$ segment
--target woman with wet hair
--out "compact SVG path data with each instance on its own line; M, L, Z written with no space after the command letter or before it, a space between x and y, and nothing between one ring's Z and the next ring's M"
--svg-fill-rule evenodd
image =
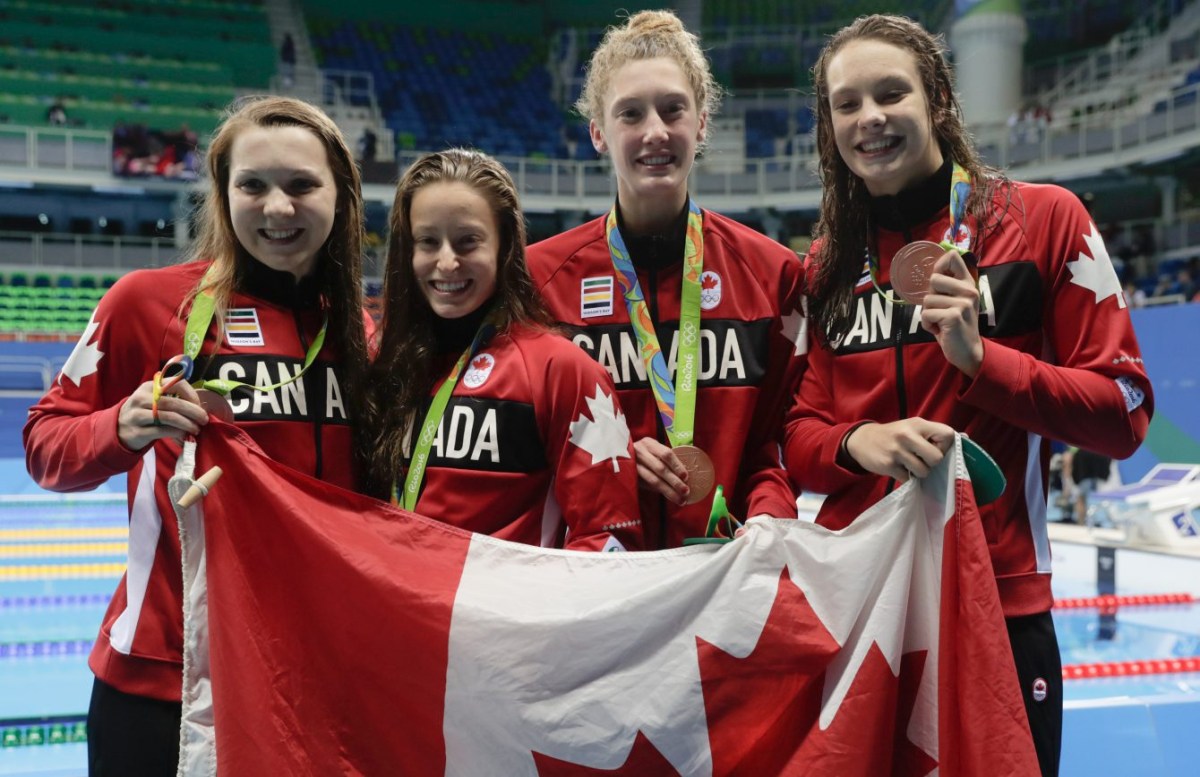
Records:
M903 17L877 15L860 18L830 38L814 69L823 208L807 263L813 341L807 370L786 424L785 463L796 488L827 495L816 520L838 530L909 478L927 476L962 432L997 460L1008 486L996 500L980 507L1024 700L1043 774L1057 774L1061 736L1062 702L1061 663L1053 624L1046 500L1050 440L1062 440L1126 458L1145 436L1153 408L1150 388L1124 299L1100 234L1079 199L1062 187L1013 182L981 162L965 129L942 39Z

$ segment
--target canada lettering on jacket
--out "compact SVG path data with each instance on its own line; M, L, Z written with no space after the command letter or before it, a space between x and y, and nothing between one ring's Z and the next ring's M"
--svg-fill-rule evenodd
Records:
M486 397L453 396L445 409L429 447L428 466L492 472L531 472L543 470L547 467L546 455L533 406L527 402ZM413 456L411 438L404 443L406 456Z
M699 369L693 363L690 370L683 371L685 377L695 377L702 385L752 385L758 383L765 371L768 322L741 322L718 321L704 323L699 335ZM637 338L631 328L625 325L588 327L575 331L572 340L608 371L617 387L623 389L647 386L647 375ZM679 360L679 342L677 326L671 325L668 342L659 331L660 343L669 345L664 352L669 374L674 378Z
M988 337L1000 337L1024 334L1040 328L1042 319L1043 285L1035 264L1029 262L1016 262L1010 264L986 268L978 280L980 333ZM896 305L886 300L870 286L854 296L852 325L835 349L840 353L863 352L892 347L897 341L895 327L904 326L900 341L904 343L936 342L934 336L920 326L922 306L911 306L911 314L902 313L908 306Z
M270 386L287 381L284 385L264 391L251 388L239 388L230 393L227 400L235 416L242 419L266 420L271 419L309 419L316 415L326 421L344 423L348 420L344 398L336 372L331 365L316 362L301 378L296 378L303 368L302 361L282 358L224 357L219 356L214 359L208 375L255 386Z

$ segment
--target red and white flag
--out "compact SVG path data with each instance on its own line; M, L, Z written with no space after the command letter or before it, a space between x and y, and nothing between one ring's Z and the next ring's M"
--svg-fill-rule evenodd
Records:
M308 478L268 459L234 427L210 423L197 448L197 473L219 463L226 474L199 506L182 511L186 636L181 775L452 775L461 777L583 775L771 775L1000 777L1038 774L980 521L958 444L929 478L897 490L839 533L793 520L757 520L733 543L648 553L585 553L528 547L471 534ZM179 494L189 481L177 476L171 487Z

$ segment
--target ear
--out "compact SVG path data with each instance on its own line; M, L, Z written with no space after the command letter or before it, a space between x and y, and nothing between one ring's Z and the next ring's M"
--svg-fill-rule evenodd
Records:
M697 135L697 143L704 143L706 139L707 129L707 122L708 116L707 111L701 111Z
M603 154L608 152L608 147L602 131L595 119L589 121L589 132L593 146L597 153Z

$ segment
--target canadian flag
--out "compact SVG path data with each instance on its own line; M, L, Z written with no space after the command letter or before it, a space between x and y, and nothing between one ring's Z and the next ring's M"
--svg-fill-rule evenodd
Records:
M586 553L535 548L473 535L317 481L270 461L236 427L211 422L195 449L187 449L170 487L177 496L191 483L190 475L219 463L226 474L199 505L180 511L185 589L185 664L181 775L453 775L461 777L579 775L772 775L997 777L1038 774L984 538L958 445L930 477L897 490L839 533L798 521L757 519L732 543L648 553Z

